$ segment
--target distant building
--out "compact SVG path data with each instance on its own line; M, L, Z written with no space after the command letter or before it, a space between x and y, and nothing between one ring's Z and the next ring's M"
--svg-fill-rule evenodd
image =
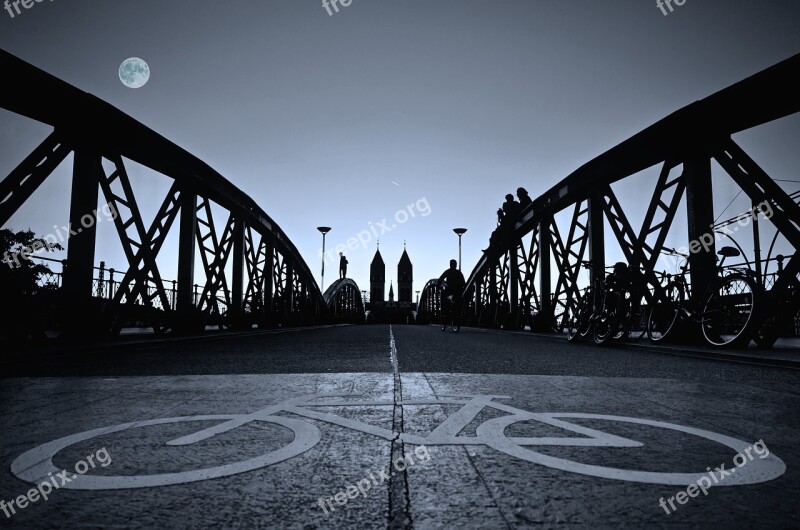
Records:
M413 291L413 265L405 248L404 250L397 267L398 287L398 301L401 303L412 303L413 299L412 295Z
M370 301L367 307L369 314L368 318L370 322L391 323L413 323L416 309L413 299L413 265L405 248L397 266L398 296L396 300L392 279L387 302L384 297L385 289L385 265L379 250L377 250L370 266Z
M385 264L380 253L379 249L377 249L370 267L370 303L384 303L385 283Z

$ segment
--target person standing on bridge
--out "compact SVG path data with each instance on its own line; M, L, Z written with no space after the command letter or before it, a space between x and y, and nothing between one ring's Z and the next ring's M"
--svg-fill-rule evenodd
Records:
M346 277L348 261L344 255L343 256L343 252L340 252L340 260L339 275L340 279L342 279Z
M517 196L519 200L519 210L522 211L526 209L531 203L532 205L532 200L527 191L522 187L517 188Z
M515 220L517 216L520 211L520 203L514 200L514 196L511 194L507 194L505 197L506 201L502 204L503 217L502 224L513 226Z
M516 218L521 210L520 203L514 200L514 194L507 194L505 197L506 201L502 205L497 212L499 226L494 230L490 236L489 247L482 252L486 252L497 243L507 238L513 228Z

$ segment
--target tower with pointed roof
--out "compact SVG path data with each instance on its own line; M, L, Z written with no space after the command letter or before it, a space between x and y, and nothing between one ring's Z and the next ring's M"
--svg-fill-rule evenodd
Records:
M383 303L385 300L384 296L385 290L385 264L380 253L378 246L370 267L370 303Z
M389 303L394 303L395 299L394 295L393 284L394 283L390 282L389 299Z
M398 287L398 302L403 303L412 303L413 281L413 266L404 244L404 250L398 263L397 269Z

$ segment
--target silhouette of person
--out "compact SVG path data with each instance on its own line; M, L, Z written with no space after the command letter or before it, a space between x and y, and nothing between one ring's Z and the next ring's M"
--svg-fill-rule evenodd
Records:
M517 196L519 199L520 211L525 210L531 203L532 205L532 200L527 191L522 187L517 188Z
M340 279L342 279L346 277L348 261L344 255L343 256L343 252L339 252L340 257L340 261L339 270Z
M520 203L514 200L514 196L511 194L507 194L505 197L506 201L503 203L502 208L504 214L503 217L503 221L507 224L513 224L520 210Z
M453 303L458 304L466 284L463 274L457 267L457 261L453 258L450 262L450 267L442 273L438 280L437 286L441 289L442 306L447 302L447 297L453 295Z

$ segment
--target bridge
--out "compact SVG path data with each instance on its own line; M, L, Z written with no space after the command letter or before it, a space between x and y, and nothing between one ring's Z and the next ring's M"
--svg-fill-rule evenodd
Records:
M365 305L353 280L333 283L323 294L303 258L278 224L240 189L201 160L110 105L2 51L0 62L15 82L3 91L0 105L7 110L53 127L53 132L0 183L0 225L7 222L71 152L74 157L69 227L83 227L70 234L61 271L43 278L58 291L56 313L48 320L72 336L112 336L131 324L150 326L155 333L199 332L210 326L236 330L364 321ZM758 310L751 334L759 339L758 327L770 327L773 336L799 333L798 274L800 270L800 190L789 194L732 140L732 135L799 112L798 82L799 54L702 100L687 105L582 166L539 196L517 216L505 237L495 239L471 272L464 294L463 322L471 325L564 333L586 286L579 273L583 264L603 272L612 245L632 270L639 271L637 290L645 300L637 327L644 330L648 309L665 298L665 271L657 266L682 203L688 227L687 242L703 242L687 254L689 285L707 286L716 274L717 246L734 245L743 261L735 265L751 270L759 291ZM173 181L151 225L145 226L123 159L140 163ZM757 215L740 215L719 223L714 216L711 161L718 163L759 211L769 212L768 223ZM658 176L650 182L649 203L641 226L634 226L611 185L653 167L661 167ZM117 213L114 222L127 262L123 270L106 269L96 243L97 204L100 192L109 210ZM420 323L440 319L439 287L432 280L424 286L416 314ZM158 256L171 230L178 231L178 258L170 272L159 268ZM752 218L753 251L748 252L730 235L727 225ZM53 96L44 102L18 96L36 88ZM194 278L198 256L205 278ZM597 272L587 280L593 288L602 275ZM606 241L606 226L612 230L613 241ZM704 290L696 288L691 296L699 298Z
M64 261L38 260L57 270L37 269L42 289L35 304L21 292L6 301L17 339L5 348L1 381L0 518L25 528L63 526L361 528L632 526L790 525L797 517L800 459L795 448L798 402L797 282L800 271L800 192L789 192L733 141L732 135L799 112L800 54L669 115L553 184L499 232L467 278L459 333L440 330L442 310L438 281L427 281L416 305L415 324L366 324L363 290L352 278L338 279L323 290L285 231L252 199L199 158L105 102L2 51L0 61L9 82L0 87L0 107L54 129L0 184L0 219L3 226L71 153L74 161L69 206L71 227ZM748 270L758 304L748 337L766 347L713 348L687 336L675 343L641 340L651 308L670 303L674 280L657 261L666 252L686 256L688 288L713 283L719 252L731 258L736 248L735 269ZM603 310L603 300L586 295L603 287L604 273L581 279L581 267L605 272L619 254L632 272L643 305L624 337L602 348L588 341L570 343L566 337L582 300L591 300L592 311ZM712 161L721 166L755 209L719 223L713 210ZM172 180L151 224L145 224L140 206L154 197L137 197L125 164L128 159ZM613 185L653 167L659 169L647 192L647 211L640 226L633 225ZM97 241L96 220L100 198L115 214L113 223L128 265L111 270ZM666 248L665 242L679 215L687 218L689 251ZM749 218L752 249L729 236L724 227ZM178 261L167 269L162 258L169 233L177 233ZM60 337L34 341L36 334L55 330ZM48 93L41 101L20 94Z

